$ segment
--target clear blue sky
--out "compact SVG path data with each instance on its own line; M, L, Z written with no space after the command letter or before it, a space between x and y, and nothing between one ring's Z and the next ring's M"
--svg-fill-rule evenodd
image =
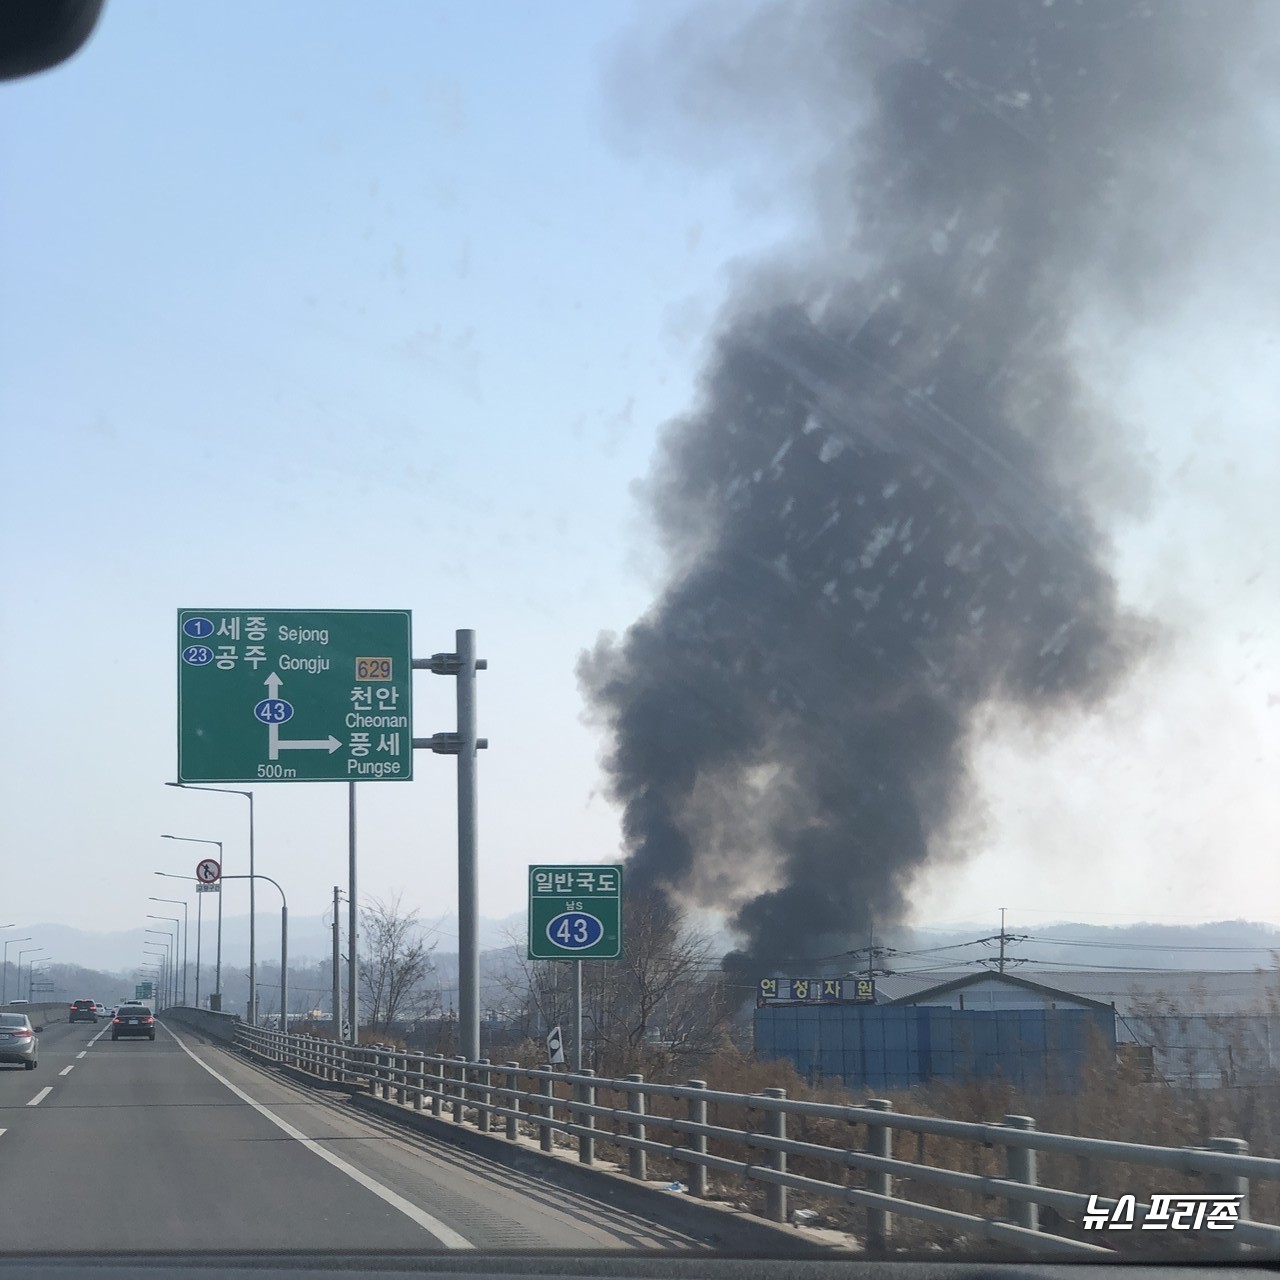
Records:
M618 816L598 795L600 738L585 724L572 667L601 630L622 630L651 601L662 566L633 494L664 423L688 408L718 309L740 266L788 238L803 210L745 196L742 167L689 164L618 110L608 72L636 24L663 23L684 4L167 4L112 0L89 46L56 72L0 88L0 408L5 462L0 471L0 655L7 675L1 822L4 918L132 927L159 869L187 872L192 859L160 832L228 840L228 871L242 870L242 804L163 788L174 773L173 611L187 605L412 609L419 654L451 648L455 627L474 626L490 669L481 677L483 914L520 910L528 861L615 859ZM1231 330L1212 351L1184 313L1119 370L1106 365L1106 318L1093 329L1099 380L1144 423L1160 482L1149 510L1117 536L1131 598L1180 618L1187 639L1102 726L1080 724L1055 743L1026 742L1007 725L984 752L991 825L980 855L937 873L917 893L923 920L997 918L998 907L1084 916L1276 916L1280 673L1276 578L1275 318L1259 279L1253 316L1226 290L1213 314ZM362 788L362 884L438 915L454 904L453 761L419 756L419 781ZM318 916L345 873L345 787L260 787L259 867L287 884L293 912ZM417 733L452 728L452 682L419 676Z

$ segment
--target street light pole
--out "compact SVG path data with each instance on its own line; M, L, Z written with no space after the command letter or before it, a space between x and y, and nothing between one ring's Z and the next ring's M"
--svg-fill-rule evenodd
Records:
M180 918L174 917L165 917L148 913L147 917L167 922L173 923L175 927L174 934L173 968L171 974L172 988L172 1001L175 1006L178 1002L177 977L178 939L181 922Z
M184 909L182 951L183 968L182 979L182 1001L185 1006L187 1002L187 987L189 923L188 903L184 900L179 900L156 897L152 896L149 900L177 905L182 905Z
M218 905L217 937L215 978L215 988L220 1008L222 991L221 984L222 922L222 896L220 882L217 889ZM221 868L223 861L223 841L167 835L162 835L161 838L184 842L198 843L215 845L219 849L218 861ZM181 784L164 784L177 786ZM186 879L188 877L173 877Z
M197 964L195 979L195 1007L200 1008L200 993L202 958L202 907L204 895L198 886L197 891ZM157 870L154 874L168 878L176 878L195 883L199 886L200 882L194 877L186 877ZM185 964L185 943L184 945L184 966Z
M32 940L30 936L22 938L7 939L3 945L3 971L0 975L0 1005L7 1004L7 947L13 943Z
M21 985L21 968L23 957L29 954L35 955L45 950L44 946L36 948L21 949L18 954L17 971L17 983L16 983L20 999Z
M143 931L164 937L167 951L167 956L170 967L169 972L172 973L172 960L176 953L176 936L166 931L155 929L147 929ZM168 992L165 992L166 1004L168 1001ZM164 917L148 917L162 919ZM177 923L175 919L175 928Z
M274 885L281 894L282 901L281 914L281 1030L287 1034L288 1000L288 913L286 897L283 889L279 883L272 878L259 872L249 876L242 875L223 877L225 879L263 879Z
M254 792L227 788L207 787L181 783L165 783L181 789L210 791L215 793L239 795L249 799L249 869L250 891L250 943L249 972L250 986L248 1018L249 1025L257 1025L256 967L255 872Z

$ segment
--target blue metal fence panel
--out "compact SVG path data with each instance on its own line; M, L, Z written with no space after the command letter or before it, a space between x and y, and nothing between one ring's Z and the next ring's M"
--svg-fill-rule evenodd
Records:
M756 1010L756 1047L760 1058L789 1061L802 1076L813 1083L837 1082L851 1088L889 1090L902 1089L933 1080L1003 1079L1028 1092L1069 1091L1078 1087L1092 1039L1114 1053L1116 1039L1114 1017L1107 1009L1032 1009L960 1010L944 1006L830 1006L767 1006Z

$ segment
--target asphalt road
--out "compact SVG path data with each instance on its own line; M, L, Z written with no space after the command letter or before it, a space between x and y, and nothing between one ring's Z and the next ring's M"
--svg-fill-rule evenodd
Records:
M106 1022L49 1025L41 1035L38 1070L0 1066L0 1251L137 1250L149 1251L514 1249L519 1251L697 1248L697 1242L565 1190L353 1111L340 1095L321 1094L277 1079L221 1047L201 1043L185 1029L161 1027L157 1039L111 1042Z

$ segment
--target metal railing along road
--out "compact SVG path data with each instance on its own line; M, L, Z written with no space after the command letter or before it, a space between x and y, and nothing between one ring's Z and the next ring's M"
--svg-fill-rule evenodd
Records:
M1215 1138L1207 1148L1152 1146L1038 1131L1031 1116L1007 1115L999 1125L896 1113L884 1099L851 1106L789 1099L782 1088L747 1094L710 1090L698 1079L679 1085L649 1083L638 1074L619 1079L481 1060L476 1062L373 1045L349 1046L330 1040L237 1024L235 1043L262 1060L292 1067L324 1080L368 1090L372 1095L461 1123L470 1117L481 1134L502 1131L514 1143L524 1126L536 1133L541 1151L552 1152L556 1132L577 1140L579 1162L593 1165L598 1141L624 1148L628 1176L645 1181L649 1153L686 1166L688 1194L706 1199L708 1170L765 1183L764 1217L776 1222L788 1221L788 1189L865 1209L866 1248L881 1251L889 1246L895 1214L948 1227L993 1243L1012 1245L1033 1254L1114 1255L1112 1248L1040 1230L1041 1205L1079 1221L1090 1210L1115 1208L1116 1200L1039 1184L1036 1152L1067 1153L1089 1159L1152 1167L1201 1178L1207 1192L1240 1197L1238 1222L1221 1234L1229 1251L1280 1253L1280 1226L1249 1219L1250 1182L1280 1182L1280 1160L1249 1156L1241 1138ZM1004 1150L1006 1175L998 1178L893 1157L894 1131L959 1139ZM930 1184L1003 1200L1006 1215L992 1218L908 1200L894 1184ZM787 1137L790 1117L821 1117L865 1130L861 1148L836 1147ZM788 1172L788 1155L864 1173L862 1187ZM759 1116L759 1128L742 1129L707 1123L707 1104L730 1103ZM747 1158L735 1159L708 1152L708 1138L743 1148ZM655 1114L649 1101L659 1098L686 1105L684 1117ZM1152 1211L1150 1205L1135 1205L1135 1221L1140 1224ZM625 1105L600 1105L601 1093L625 1099Z

